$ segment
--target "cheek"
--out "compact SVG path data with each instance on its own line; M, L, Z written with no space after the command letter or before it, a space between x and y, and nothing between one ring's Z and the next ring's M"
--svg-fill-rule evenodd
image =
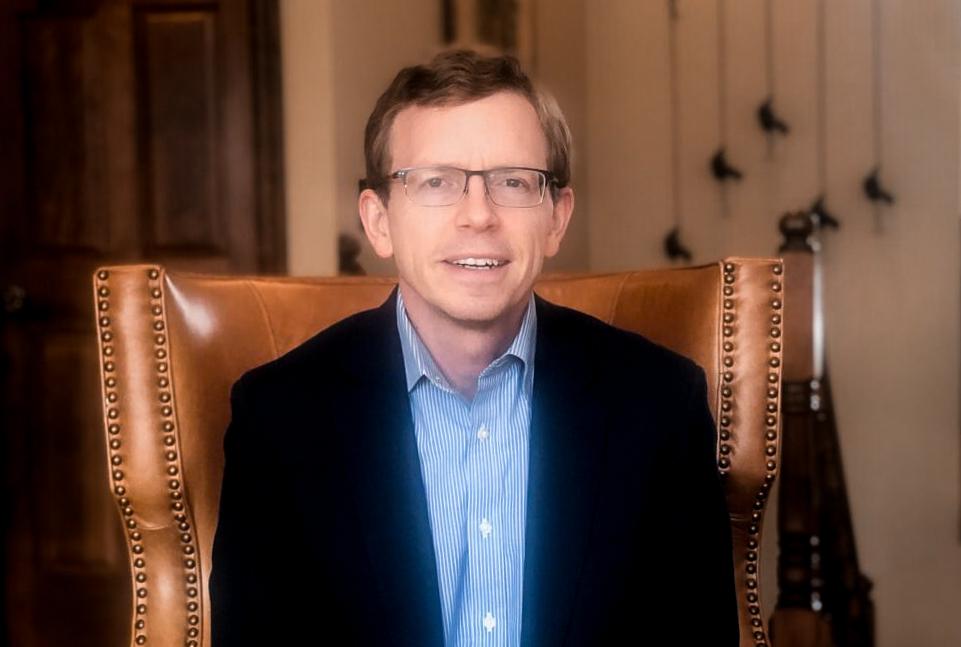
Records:
M523 240L523 252L529 265L535 266L540 264L544 255L549 251L550 244L549 235L549 229L546 218L541 217L534 222L528 224L515 240L519 239Z
M424 219L418 219L416 214L403 213L392 219L390 225L391 236L393 244L395 258L400 266L413 267L425 261L431 257L432 242L435 238Z

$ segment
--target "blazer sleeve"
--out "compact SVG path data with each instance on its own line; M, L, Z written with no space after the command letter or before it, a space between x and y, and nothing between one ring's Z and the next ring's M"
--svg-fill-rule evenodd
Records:
M690 616L688 626L694 635L690 643L723 647L736 647L739 642L738 615L736 599L730 519L716 462L716 428L708 407L706 381L702 370L697 368L687 407L686 473L690 476L684 480L682 509L687 511L682 522L686 526L680 535L689 544L683 547L682 576L678 581L686 583L685 607Z
M209 585L211 603L212 645L216 647L255 644L271 644L276 637L268 634L268 624L276 626L280 620L272 607L270 594L280 584L273 581L268 557L277 554L269 539L271 535L266 519L272 517L263 476L264 459L257 454L263 450L257 438L257 427L243 378L234 385L231 394L231 420L224 439L225 467L220 501L218 527L215 534L212 557L212 570Z

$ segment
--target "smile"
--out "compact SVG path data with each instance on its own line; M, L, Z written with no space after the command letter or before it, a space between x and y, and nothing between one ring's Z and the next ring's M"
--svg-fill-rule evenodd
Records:
M506 265L509 261L489 258L476 258L470 257L461 259L451 260L446 262L462 268L474 270L489 270L501 267Z

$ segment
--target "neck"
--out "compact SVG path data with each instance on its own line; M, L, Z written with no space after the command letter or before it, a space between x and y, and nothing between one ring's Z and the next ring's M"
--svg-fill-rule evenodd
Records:
M476 393L478 377L482 371L507 350L519 331L528 303L527 299L510 308L504 315L493 321L480 323L459 321L444 314L423 300L414 290L407 289L402 282L400 287L408 317L438 368L453 388L467 399L472 399Z

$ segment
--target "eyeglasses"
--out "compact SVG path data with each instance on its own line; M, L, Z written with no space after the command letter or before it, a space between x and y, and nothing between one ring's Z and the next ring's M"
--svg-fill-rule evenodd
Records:
M469 178L476 175L483 177L487 196L493 204L504 207L530 208L540 205L543 201L547 185L557 183L550 171L523 167L496 168L487 170L468 170L454 167L432 166L401 169L389 175L390 180L402 180L407 197L416 205L426 207L441 207L456 204L467 194Z

